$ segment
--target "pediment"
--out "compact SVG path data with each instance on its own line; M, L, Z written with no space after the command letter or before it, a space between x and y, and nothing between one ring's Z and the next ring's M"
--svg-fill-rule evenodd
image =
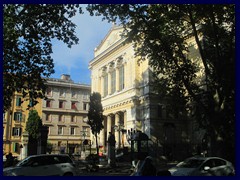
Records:
M111 46L117 42L122 38L121 35L122 30L123 32L123 27L117 26L113 26L109 31L108 33L99 45L95 50L95 57L100 54Z

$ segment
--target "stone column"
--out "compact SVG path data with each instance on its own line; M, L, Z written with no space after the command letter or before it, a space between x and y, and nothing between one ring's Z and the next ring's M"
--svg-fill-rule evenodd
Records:
M125 110L123 113L123 119L124 129L127 131L128 127L127 126L127 114ZM127 132L126 132L125 133L123 139L124 146L127 146L127 137L126 136Z
M105 146L104 145L104 127L100 132L100 140L99 145ZM104 122L103 120L103 124L104 126Z
M120 132L117 130L115 130L115 137L116 143L116 147L120 148L119 145L120 142L121 144L120 136ZM115 114L115 126L116 124L118 130L119 126L118 128L119 124L120 119L119 114Z
M111 132L111 128L112 124L111 119L112 121L110 114L108 117L107 115L107 120L106 125L107 123L107 129L106 127L107 131L107 141L108 141L109 136L109 132ZM108 162L110 163L110 158L109 160L110 156L110 149L109 142L107 142L107 149Z
M107 136L110 131L111 133L111 128L112 124L111 120L111 116L107 116Z

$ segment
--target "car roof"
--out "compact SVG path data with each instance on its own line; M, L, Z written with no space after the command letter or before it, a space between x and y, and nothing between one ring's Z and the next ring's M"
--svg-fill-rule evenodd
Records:
M203 160L216 159L220 159L226 161L226 160L219 157L210 157L198 156L194 156L186 159L196 159Z
M40 154L36 155L31 155L27 157L36 157L49 156L49 157L52 156L62 156L69 157L69 155L67 154Z

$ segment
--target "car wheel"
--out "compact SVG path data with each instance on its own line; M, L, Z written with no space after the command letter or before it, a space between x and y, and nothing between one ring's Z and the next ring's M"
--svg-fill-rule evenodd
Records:
M66 173L62 176L73 176L73 173L69 172L67 173Z

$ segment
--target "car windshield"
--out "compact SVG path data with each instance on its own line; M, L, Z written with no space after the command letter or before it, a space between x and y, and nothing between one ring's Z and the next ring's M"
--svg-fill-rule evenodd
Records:
M32 162L32 158L27 158L23 160L16 164L16 166L27 166L31 164Z
M196 168L200 166L203 162L205 160L197 159L188 159L178 164L177 167L184 168Z

